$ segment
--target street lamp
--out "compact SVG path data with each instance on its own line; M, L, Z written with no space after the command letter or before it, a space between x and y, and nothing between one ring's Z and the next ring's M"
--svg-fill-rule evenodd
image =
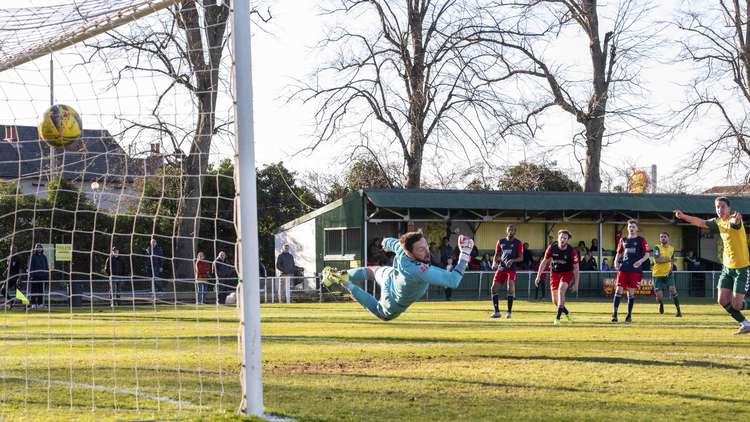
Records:
M97 181L93 181L90 185L92 191L94 195L94 198L95 208L99 209L98 196L97 196L100 186L100 185Z

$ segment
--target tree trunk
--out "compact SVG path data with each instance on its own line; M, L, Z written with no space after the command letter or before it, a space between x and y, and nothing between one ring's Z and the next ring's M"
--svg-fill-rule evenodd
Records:
M188 47L187 54L196 82L195 94L198 103L196 131L189 154L183 162L182 193L178 210L173 253L175 278L193 278L196 240L200 230L200 207L202 182L207 172L211 144L215 126L215 112L219 82L219 69L222 53L224 35L229 14L229 8L226 4L218 5L214 2L204 2L205 37L206 49L201 33L200 18L194 0L187 0L182 3L180 14L186 33Z
M586 158L584 179L584 192L599 192L601 188L600 166L601 160L602 141L605 128L604 125L604 115L599 118L591 118L585 123L586 135Z
M413 58L409 64L408 55L406 61L408 73L408 90L410 98L409 106L410 139L406 187L408 189L418 189L421 185L421 174L423 154L425 142L424 133L424 126L426 102L424 85L425 79L425 48L423 44L423 25L424 19L422 2L410 2L409 17L409 24L412 41Z

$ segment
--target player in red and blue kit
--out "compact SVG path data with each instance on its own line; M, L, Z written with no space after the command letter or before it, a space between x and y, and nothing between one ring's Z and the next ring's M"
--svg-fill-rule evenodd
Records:
M507 311L506 318L510 320L511 316L515 292L516 273L515 268L516 264L523 260L523 244L520 240L515 238L516 230L515 225L511 224L506 227L506 238L501 239L497 242L493 259L493 266L496 270L493 280L492 289L492 300L494 311L491 315L492 318L500 318L501 314L499 310L499 292L501 285L507 282Z
M552 301L557 308L557 314L553 323L559 326L561 317L564 313L568 321L572 321L569 311L566 306L566 291L576 292L579 282L579 258L576 249L569 245L569 241L572 236L568 230L563 229L558 231L558 241L552 244L546 249L544 257L539 266L535 281L535 285L539 285L543 274L548 264L550 265L551 279L550 285Z
M632 320L632 312L635 300L635 291L639 286L642 279L643 268L642 265L650 258L650 251L646 239L638 235L638 228L636 220L628 220L627 225L628 235L619 241L614 262L618 272L616 278L617 287L614 296L612 322L618 322L618 308L620 303L623 290L627 288L628 298L628 311L625 322L629 324Z

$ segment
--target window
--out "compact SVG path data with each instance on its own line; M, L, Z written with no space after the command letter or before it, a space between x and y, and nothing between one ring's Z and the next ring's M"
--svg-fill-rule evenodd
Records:
M358 255L361 249L361 244L360 228L333 228L331 229L325 229L325 242L324 247L325 255L333 256Z

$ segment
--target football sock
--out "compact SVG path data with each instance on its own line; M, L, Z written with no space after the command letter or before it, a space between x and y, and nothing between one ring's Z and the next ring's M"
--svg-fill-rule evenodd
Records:
M560 320L561 316L563 312L564 307L560 306L559 306L557 310L556 320Z
M514 296L510 295L507 296L508 313L511 313L514 299Z
M734 319L739 323L741 323L746 320L745 319L744 315L738 310L734 309L731 304L732 303L729 303L723 306L724 308L732 317Z
M676 308L677 312L681 312L680 310L680 306L678 296L676 295L673 296L673 301Z
M632 315L632 312L635 301L635 297L628 296L628 315Z
M613 315L617 315L621 299L621 295L617 294L614 295L613 308Z
M569 313L569 312L564 304L562 307L562 312L566 315L570 314Z
M663 300L658 300L658 303L661 305L663 305Z
M497 294L493 294L492 296L492 300L494 309L495 312L499 312L499 297Z

